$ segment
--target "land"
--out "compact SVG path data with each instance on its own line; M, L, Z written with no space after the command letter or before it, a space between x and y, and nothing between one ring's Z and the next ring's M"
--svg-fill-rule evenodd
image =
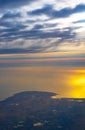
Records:
M51 98L56 95L55 93L47 92L28 91L27 93L27 91L25 92L18 93L0 102L0 130L85 130L85 101L84 97L83 99L63 98L59 99L55 98Z

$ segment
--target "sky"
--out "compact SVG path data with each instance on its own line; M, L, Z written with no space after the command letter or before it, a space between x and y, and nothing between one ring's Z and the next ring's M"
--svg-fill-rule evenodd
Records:
M0 0L0 53L27 53L25 52L32 53L52 52L71 51L85 51L85 0Z

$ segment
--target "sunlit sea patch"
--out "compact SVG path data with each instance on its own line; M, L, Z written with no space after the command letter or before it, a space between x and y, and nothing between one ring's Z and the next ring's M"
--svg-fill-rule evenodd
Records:
M76 72L79 72L75 74L77 75L74 75L70 78L69 83L72 87L71 96L77 98L85 98L85 70L83 71L84 70L80 70Z

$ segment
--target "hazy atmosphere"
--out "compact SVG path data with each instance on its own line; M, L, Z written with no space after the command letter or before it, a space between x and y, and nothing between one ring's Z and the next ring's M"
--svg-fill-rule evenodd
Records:
M84 98L85 96L85 57L84 59L85 55L84 53L74 53L70 54L66 52L67 53L60 53L56 52L58 53L50 53L38 54L40 53L34 54L20 54L14 55L8 54L10 55L4 55L0 56L0 99L3 99L8 97L15 93L21 92L24 91L42 91L53 92L57 94L59 94L55 97L71 98Z

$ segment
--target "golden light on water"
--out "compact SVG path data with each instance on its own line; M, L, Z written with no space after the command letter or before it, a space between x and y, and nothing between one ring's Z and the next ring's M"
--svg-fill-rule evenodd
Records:
M70 83L72 86L71 96L77 98L85 98L85 73L84 75L85 71L85 70L83 71L84 70L81 71L80 69L80 74L78 75L71 76L73 77L70 79ZM82 75L82 73L83 73L83 74Z
M71 81L74 86L82 86L80 87L85 86L85 75L82 76L77 76L72 79L72 81Z
M56 95L51 97L54 99L57 98L85 98L85 67L81 68L83 67L43 67L39 66L35 67L30 67L30 66L28 67L22 67L6 68L0 69L0 86L4 86L2 87L0 87L0 98L2 99L12 95L12 94L24 91L38 91L51 92L56 93Z

